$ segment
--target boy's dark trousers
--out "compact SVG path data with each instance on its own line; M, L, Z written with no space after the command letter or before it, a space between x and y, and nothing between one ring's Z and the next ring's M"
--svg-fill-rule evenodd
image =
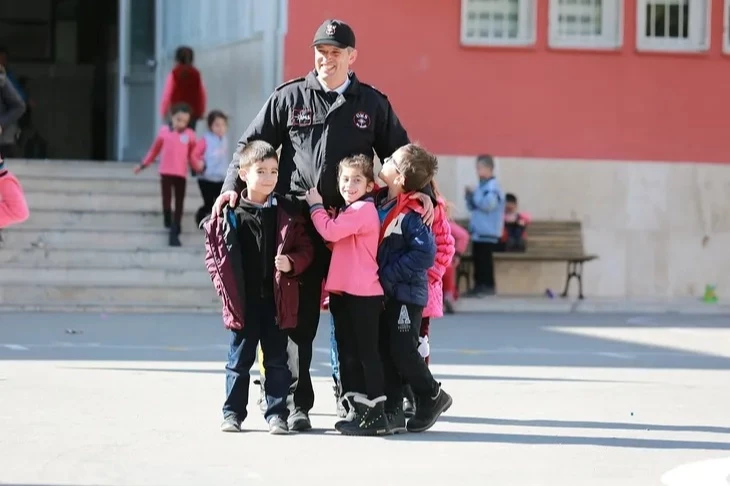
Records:
M258 309L257 316L247 319L241 331L232 331L228 361L226 368L226 398L223 408L224 416L236 413L240 420L246 419L250 377L249 371L256 359L257 344L261 341L267 378L265 384L267 403L266 419L272 416L279 416L286 420L289 414L286 401L291 382L291 375L287 362L287 334L277 326L274 300L272 296L260 302L247 302L248 306L254 305Z
M343 393L354 392L366 394L370 400L385 395L385 388L382 362L379 351L379 317L382 310L383 296L357 296L346 294L334 294L330 293L330 310L333 316L335 327L335 337L338 349L340 364L340 377Z
M313 354L313 342L316 336L321 311L320 306L322 290L322 283L328 272L331 258L331 252L327 247L309 219L309 212L306 206L303 210L308 222L306 228L314 247L314 259L310 266L300 277L300 285L297 327L288 333L295 346L291 346L292 361L297 365L292 370L294 377L292 384L293 392L292 402L294 411L302 411L308 413L313 407L315 398L310 371Z
M223 182L213 182L201 179L198 179L198 183L202 199L203 199L203 205L198 210L196 216L196 223L199 224L207 215L211 213L214 203L221 191Z
M380 319L380 346L384 369L386 396L387 394L386 409L391 411L403 405L403 383L409 383L416 397L432 397L438 394L439 386L433 377L427 365L418 352L418 340L423 307L404 303L388 298Z
M494 272L493 253L496 249L498 243L482 242L474 242L472 246L474 269L475 288L494 290L496 286Z

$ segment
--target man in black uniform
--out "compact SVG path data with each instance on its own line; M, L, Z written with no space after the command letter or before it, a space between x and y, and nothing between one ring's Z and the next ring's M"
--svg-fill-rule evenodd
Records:
M303 196L308 189L317 187L326 207L338 207L345 204L338 191L337 170L339 162L347 156L360 153L372 155L374 151L382 161L401 146L409 143L408 135L395 114L386 96L367 84L361 83L350 69L357 57L354 32L345 22L327 19L318 29L314 38L315 69L306 76L292 80L278 87L239 140L238 148L254 140L264 140L281 150L277 192ZM308 414L314 403L314 393L309 370L312 358L312 343L315 337L319 320L322 283L328 272L330 253L309 219L309 212L305 211L309 230L315 245L315 261L302 277L298 326L290 335L298 353L298 369L291 371L295 378L293 403L295 408L289 418L290 430L302 431L312 428ZM213 209L217 213L227 201L233 207L244 184L238 177L238 162L234 156L219 197ZM431 220L433 207L431 199L423 194L421 199L427 212L424 219Z

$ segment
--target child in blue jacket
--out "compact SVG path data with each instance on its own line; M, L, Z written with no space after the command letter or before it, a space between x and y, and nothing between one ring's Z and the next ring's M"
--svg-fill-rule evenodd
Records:
M411 195L429 184L437 171L437 158L416 144L409 144L400 148L384 161L379 177L388 186L377 194L376 203L382 224L377 257L380 281L385 294L385 307L380 319L381 354L384 364L387 397L385 409L393 432L423 432L432 427L440 415L452 405L452 399L434 379L428 367L418 351L420 325L424 308L428 300L428 269L434 265L436 246L432 233L422 220L420 203L410 199ZM418 402L416 413L406 424L403 409L403 382L410 384Z

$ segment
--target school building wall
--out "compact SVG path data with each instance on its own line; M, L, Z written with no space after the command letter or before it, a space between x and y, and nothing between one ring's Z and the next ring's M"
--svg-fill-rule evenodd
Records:
M586 265L586 293L590 296L665 297L701 295L705 283L717 284L720 295L730 292L730 170L724 123L730 94L724 85L730 71L730 60L722 51L724 1L713 0L711 12L711 48L703 54L675 54L636 52L636 0L623 1L623 46L616 51L554 50L547 43L548 1L537 1L536 44L525 48L462 47L460 43L460 0L428 3L411 0L357 2L353 0L314 0L288 3L288 30L284 47L284 80L303 75L314 66L310 43L317 26L326 18L340 18L350 23L356 32L359 56L354 68L361 80L373 84L388 95L410 135L440 155L439 181L446 196L458 203L461 216L466 214L461 195L465 185L474 183L474 156L485 151L498 157L498 173L505 189L518 195L522 207L538 219L577 219L583 222L586 251L600 255L600 260ZM503 293L539 292L560 283L566 269L560 264L526 265L498 264L498 285Z

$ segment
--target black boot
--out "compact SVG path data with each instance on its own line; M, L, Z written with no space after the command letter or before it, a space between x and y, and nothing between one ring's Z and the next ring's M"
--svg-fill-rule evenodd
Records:
M177 223L173 223L170 228L169 233L169 246L174 247L180 247L181 245L180 238L179 240L180 228Z
M435 423L441 414L447 411L453 403L452 397L444 391L439 383L435 396L419 396L417 400L418 404L415 416L408 421L407 426L408 432L423 432L431 428Z
M350 422L346 422L339 427L338 431L344 435L363 436L372 436L389 435L391 432L387 417L383 406L387 397L383 396L370 400L360 394L356 394L352 397L355 408L355 418Z
M357 417L356 407L354 401L355 393L346 393L340 400L338 404L338 410L341 406L345 414L342 416L342 420L337 421L335 425L335 429L339 432L341 427L345 424L350 422L356 419Z
M172 219L172 215L171 211L167 210L165 210L163 214L164 222L164 226L165 228L169 228L171 227Z
M386 411L386 415L390 426L391 433L396 434L404 433L407 431L406 424L406 416L402 407L398 407L394 410L390 411Z

